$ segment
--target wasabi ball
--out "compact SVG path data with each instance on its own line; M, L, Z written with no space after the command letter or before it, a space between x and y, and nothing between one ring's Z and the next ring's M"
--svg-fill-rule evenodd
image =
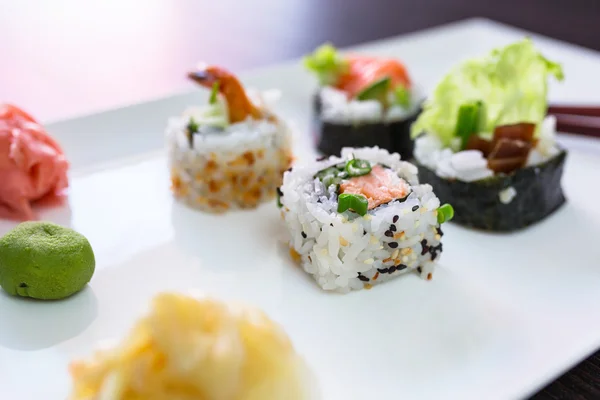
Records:
M45 300L53 300L65 298L83 289L91 279L95 269L95 258L91 245L85 237L71 229L48 222L24 222L0 239L0 286L7 292L12 295Z

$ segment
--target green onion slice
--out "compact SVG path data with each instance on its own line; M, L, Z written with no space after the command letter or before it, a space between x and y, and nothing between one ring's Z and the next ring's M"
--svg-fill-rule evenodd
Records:
M477 102L467 103L460 106L455 131L455 136L461 138L461 147L463 150L466 146L469 138L479 130L480 121L481 119L480 114L482 107L482 103L478 101Z
M321 181L323 181L326 177L330 176L334 177L338 175L339 171L337 168L333 167L329 167L319 172L314 176L317 178Z
M360 215L363 216L367 213L368 207L368 202L365 196L356 194L349 194L345 193L339 195L338 200L338 213L341 213L347 210L351 210Z
M366 175L371 172L371 165L368 161L359 159L350 159L346 164L345 170L350 177L356 177Z
M211 91L209 99L209 104L216 104L217 100L217 96L219 92L219 81L215 81L213 85Z
M437 219L439 224L449 221L454 217L454 211L453 207L449 204L444 204L438 208Z

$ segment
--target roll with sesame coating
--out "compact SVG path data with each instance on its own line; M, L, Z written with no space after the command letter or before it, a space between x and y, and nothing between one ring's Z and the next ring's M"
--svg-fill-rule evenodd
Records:
M449 204L441 205L430 185L418 183L416 166L400 160L400 155L376 148L343 148L341 157L333 156L308 165L297 166L284 174L284 182L280 190L280 201L283 217L289 232L290 253L299 260L304 270L312 276L322 289L343 292L370 287L410 271L416 271L425 279L432 279L435 262L439 260L442 249L441 239L442 235L441 224L453 217L453 210Z

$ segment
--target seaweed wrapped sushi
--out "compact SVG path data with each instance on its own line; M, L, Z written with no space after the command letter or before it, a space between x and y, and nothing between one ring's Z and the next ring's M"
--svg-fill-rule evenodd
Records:
M167 140L172 192L177 199L194 208L208 212L221 213L228 210L253 208L263 202L274 198L284 172L292 162L291 136L287 125L273 113L269 106L268 95L259 92L252 98L236 77L223 68L216 66L201 66L198 70L191 72L188 78L211 90L207 105L187 109L181 116L170 119L167 131Z
M430 185L418 183L416 166L400 160L399 154L376 148L344 148L340 157L332 156L307 165L295 166L285 173L279 199L283 217L289 233L290 253L315 280L322 289L341 292L367 288L414 270L427 280L432 279L435 263L439 260L442 250L442 235L441 224L453 217L453 208L448 204L441 206Z
M319 90L313 99L314 127L318 150L325 155L339 155L343 147L368 147L377 146L400 154L404 160L412 158L414 143L410 136L410 125L414 122L419 110L419 99L406 67L397 59L354 54L342 55L330 44L324 44L304 59L304 66L318 78Z
M563 71L560 65L545 58L534 46L531 40L527 38L493 51L487 55L465 61L449 72L440 82L430 98L424 104L423 111L412 128L412 134L416 137L415 154L421 181L432 184L441 201L452 202L456 212L455 222L466 226L492 231L511 231L523 228L541 220L557 210L566 200L560 184L567 152L556 143L556 119L547 115L547 95L549 78L563 79Z

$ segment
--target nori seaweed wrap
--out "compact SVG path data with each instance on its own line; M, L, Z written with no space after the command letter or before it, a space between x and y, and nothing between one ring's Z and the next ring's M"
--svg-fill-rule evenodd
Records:
M343 147L372 147L376 146L401 155L402 159L411 159L413 155L414 142L410 135L410 127L420 112L420 104L415 99L411 82L405 67L396 59L353 55L342 56L329 44L320 47L311 55L305 58L305 66L319 78L320 87L313 99L313 130L318 150L327 155L339 155Z
M561 185L561 179L566 158L567 152L563 149L558 155L541 164L519 169L508 175L498 175L474 182L465 182L442 178L429 168L416 162L420 181L430 183L442 203L448 202L452 204L455 212L454 222L466 226L491 231L512 231L527 227L543 219L555 211L566 201ZM507 204L501 200L504 192L514 197Z
M556 118L547 115L547 79L552 76L560 80L564 79L561 66L543 57L528 38L502 48L493 50L489 55L465 61L453 69L438 85L433 94L423 105L423 111L411 129L412 137L417 137L414 152L421 182L431 184L441 201L452 203L455 211L454 222L470 227L492 231L514 231L536 223L554 212L566 201L561 185L561 181L567 152L556 144Z
M343 147L380 147L392 152L398 152L405 161L413 158L414 141L410 136L410 127L415 121L420 110L416 109L413 113L402 119L392 121L343 123L323 120L321 116L321 106L320 97L317 93L314 97L314 108L313 128L318 150L322 153L328 155L340 155Z

